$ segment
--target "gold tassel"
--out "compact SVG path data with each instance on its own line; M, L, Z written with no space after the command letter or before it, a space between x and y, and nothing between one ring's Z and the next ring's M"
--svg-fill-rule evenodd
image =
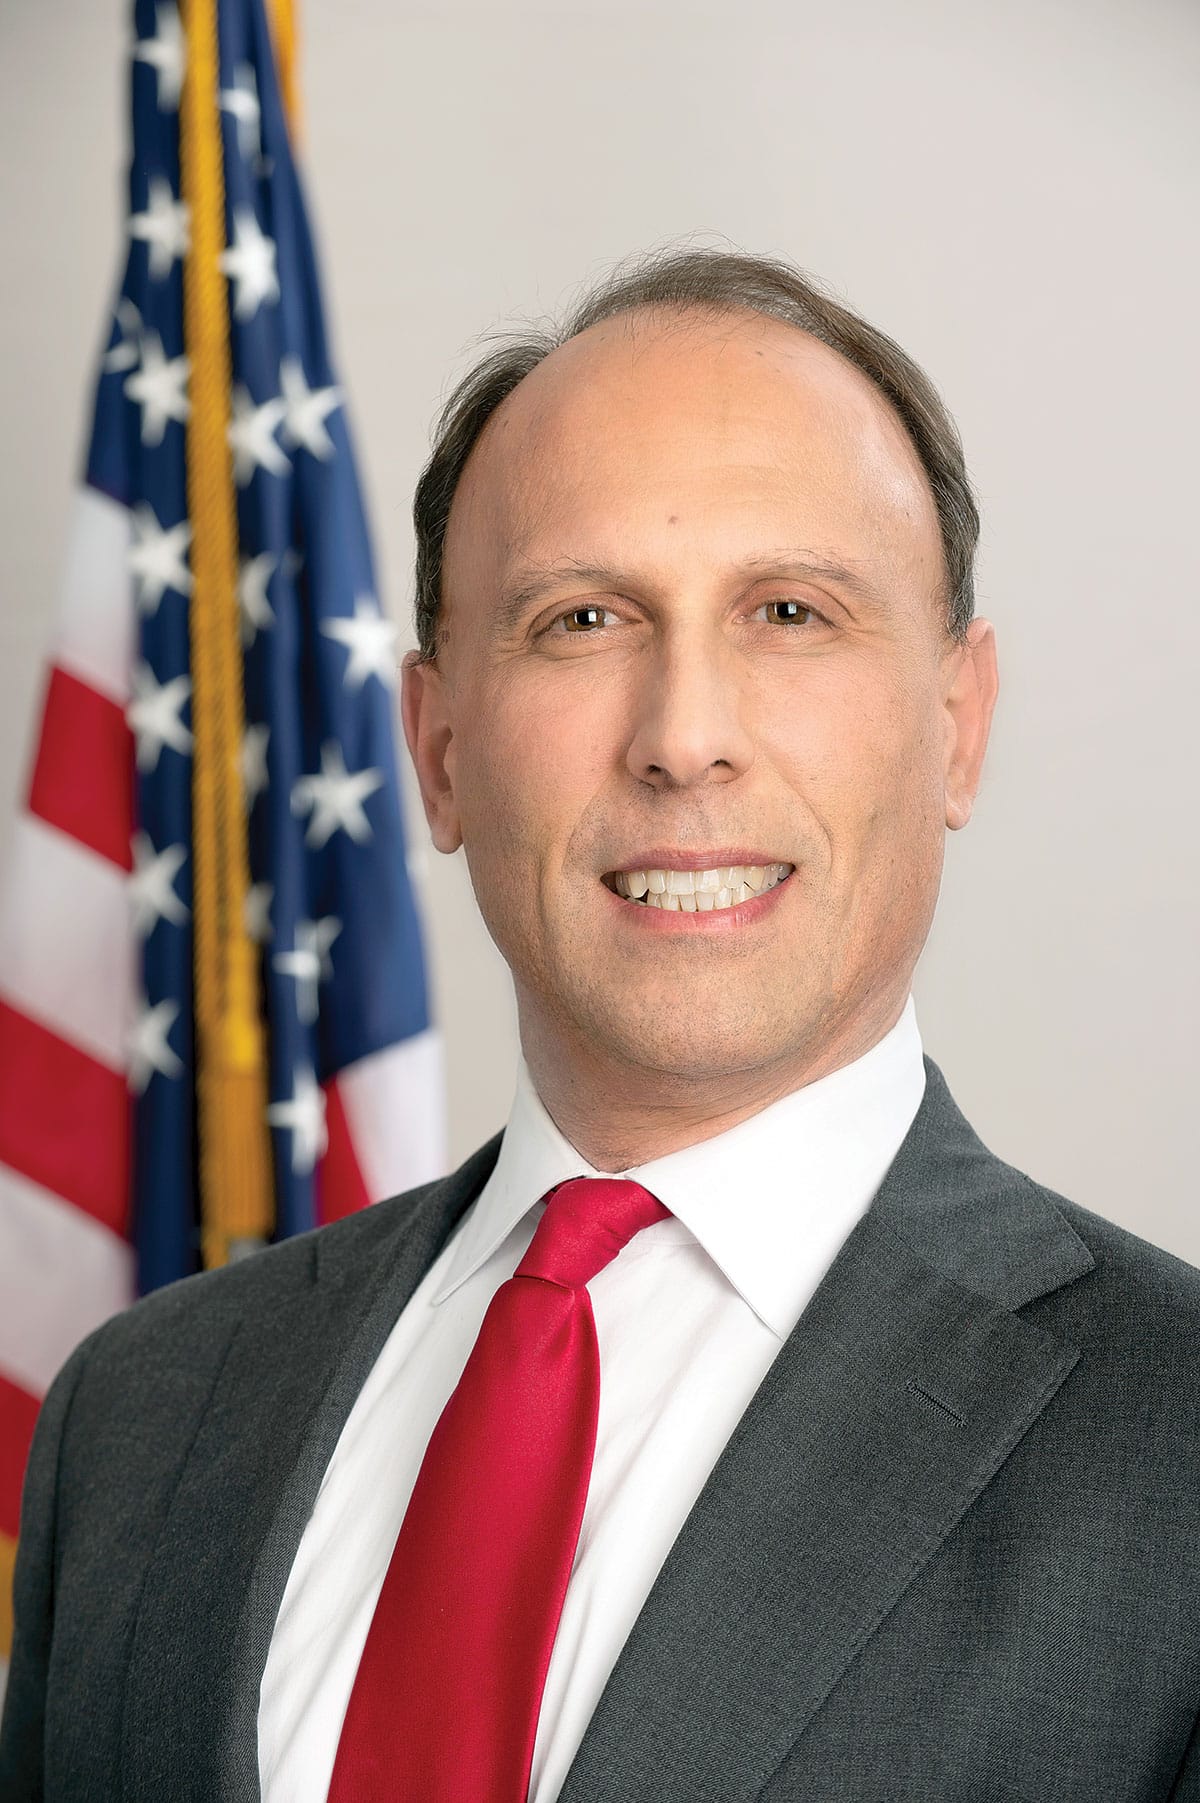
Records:
M301 129L298 66L298 28L294 0L268 0L268 13L274 57L285 114L293 149L297 146Z
M192 583L189 616L192 685L195 1004L201 1248L205 1267L226 1263L234 1241L266 1239L275 1222L263 1027L259 1016L257 952L246 931L244 910L249 881L247 830L240 763L244 721L243 672L237 603L238 553L235 493L227 434L231 374L227 293L218 260L225 247L225 196L218 96L217 0L184 0L187 62L180 107L181 189L190 210L191 243L184 265L184 336L190 367L186 449Z

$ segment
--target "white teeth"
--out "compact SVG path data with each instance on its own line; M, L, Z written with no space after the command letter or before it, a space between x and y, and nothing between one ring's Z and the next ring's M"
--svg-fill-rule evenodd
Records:
M724 867L707 870L654 869L614 873L613 885L619 895L640 904L662 908L668 911L707 912L739 905L763 895L790 873L792 865L777 862L761 866Z

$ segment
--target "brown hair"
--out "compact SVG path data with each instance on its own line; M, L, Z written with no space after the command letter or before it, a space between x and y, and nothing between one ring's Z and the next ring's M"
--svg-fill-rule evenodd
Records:
M416 537L415 616L421 659L432 660L438 650L442 554L449 513L459 477L486 422L517 384L553 350L599 321L637 309L661 309L718 316L743 310L768 316L801 329L842 355L877 387L904 424L929 480L940 524L944 569L939 605L944 605L948 635L961 642L974 610L973 564L979 533L979 518L956 426L928 377L896 342L837 301L809 275L781 260L733 251L670 247L637 254L585 291L563 318L516 331L486 334L501 340L455 386L438 417L431 454L416 487L413 510Z

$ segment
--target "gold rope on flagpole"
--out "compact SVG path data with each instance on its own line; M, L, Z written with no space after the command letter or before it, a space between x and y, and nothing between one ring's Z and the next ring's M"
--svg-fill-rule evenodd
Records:
M266 1117L267 1089L256 949L245 930L244 907L249 885L247 829L240 761L244 721L243 674L237 601L238 551L235 493L228 437L231 368L226 283L217 261L225 248L225 195L218 93L217 0L183 0L187 60L180 107L181 190L190 210L191 245L184 262L184 335L190 370L186 452L192 583L189 619L192 678L194 958L201 1249L205 1267L226 1263L232 1240L266 1238L275 1224L271 1156Z
M266 0L275 62L283 104L293 148L298 144L301 127L298 64L298 27L295 0Z

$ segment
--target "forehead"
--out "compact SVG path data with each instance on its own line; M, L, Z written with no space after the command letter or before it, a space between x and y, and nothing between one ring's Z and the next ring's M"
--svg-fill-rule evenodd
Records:
M873 384L836 352L795 327L753 313L720 316L627 314L601 322L554 351L521 381L488 421L468 460L454 498L445 545L446 598L453 594L455 572L469 563L474 582L502 582L517 565L562 554L597 559L644 546L649 556L663 526L686 528L670 542L703 548L717 536L749 555L762 532L817 545L853 561L937 565L941 553L936 510L922 465L902 423Z

